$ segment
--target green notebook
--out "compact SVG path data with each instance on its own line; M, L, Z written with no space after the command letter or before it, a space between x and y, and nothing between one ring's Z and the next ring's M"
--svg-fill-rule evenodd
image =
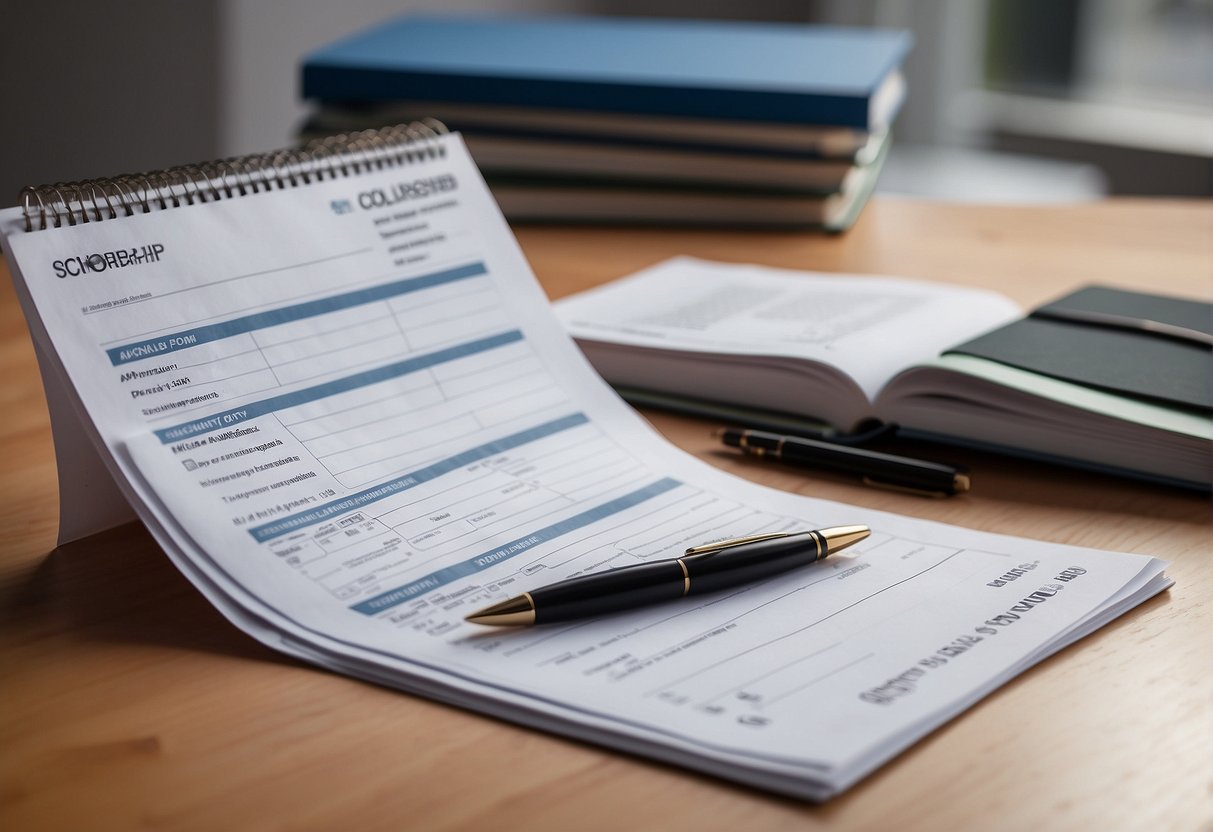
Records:
M952 349L950 353L974 356L1054 378L1150 402L1213 412L1213 303L1160 296L1092 285L1042 307L1027 317Z

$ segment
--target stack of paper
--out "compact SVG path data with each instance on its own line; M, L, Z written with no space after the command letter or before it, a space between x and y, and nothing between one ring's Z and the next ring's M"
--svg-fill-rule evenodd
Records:
M334 670L552 731L666 760L779 792L817 800L834 794L1016 674L1169 585L1155 558L1010 538L784 494L730 477L668 446L597 377L559 326L457 136L450 136L441 157L299 186L96 222L24 232L19 211L4 214L5 247L51 379L65 382L116 481L170 558L233 623L273 648ZM569 625L501 632L468 624L461 617L479 606L569 575L672 556L692 544L741 534L853 523L870 525L872 538L828 562L720 593ZM55 262L85 262L80 276L54 277ZM107 255L155 245L156 258Z

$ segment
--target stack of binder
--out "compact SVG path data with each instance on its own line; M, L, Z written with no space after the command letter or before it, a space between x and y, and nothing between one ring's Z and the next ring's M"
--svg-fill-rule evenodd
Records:
M603 222L846 229L854 222L873 188L890 143L889 127L906 96L900 66L911 45L910 35L897 31L800 25L578 17L405 16L322 49L304 58L302 95L318 104L302 131L308 138L432 116L462 134L507 218L516 221Z

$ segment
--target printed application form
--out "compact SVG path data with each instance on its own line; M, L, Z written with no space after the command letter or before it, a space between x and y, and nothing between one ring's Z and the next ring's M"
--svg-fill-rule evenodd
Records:
M785 494L733 478L668 446L596 376L559 325L457 135L439 141L442 156L254 195L34 233L15 231L18 218L6 213L3 226L35 340L59 361L128 498L177 566L235 623L270 646L329 668L508 718L813 800L834 794L1024 669L1169 586L1160 560L999 536ZM758 532L808 529L851 523L870 525L872 537L835 558L752 585L573 624L505 631L469 625L462 616L481 606L565 577L680 554L687 546ZM156 259L92 269L137 246L155 246Z

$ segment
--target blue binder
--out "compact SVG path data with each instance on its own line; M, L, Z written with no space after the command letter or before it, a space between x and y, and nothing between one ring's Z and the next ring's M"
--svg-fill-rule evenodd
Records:
M405 16L307 55L303 68L303 96L331 103L377 103L400 100L437 101L852 127L861 130L876 130L891 120L901 102L902 90L897 70L913 42L908 32L805 25L586 17L474 16Z

